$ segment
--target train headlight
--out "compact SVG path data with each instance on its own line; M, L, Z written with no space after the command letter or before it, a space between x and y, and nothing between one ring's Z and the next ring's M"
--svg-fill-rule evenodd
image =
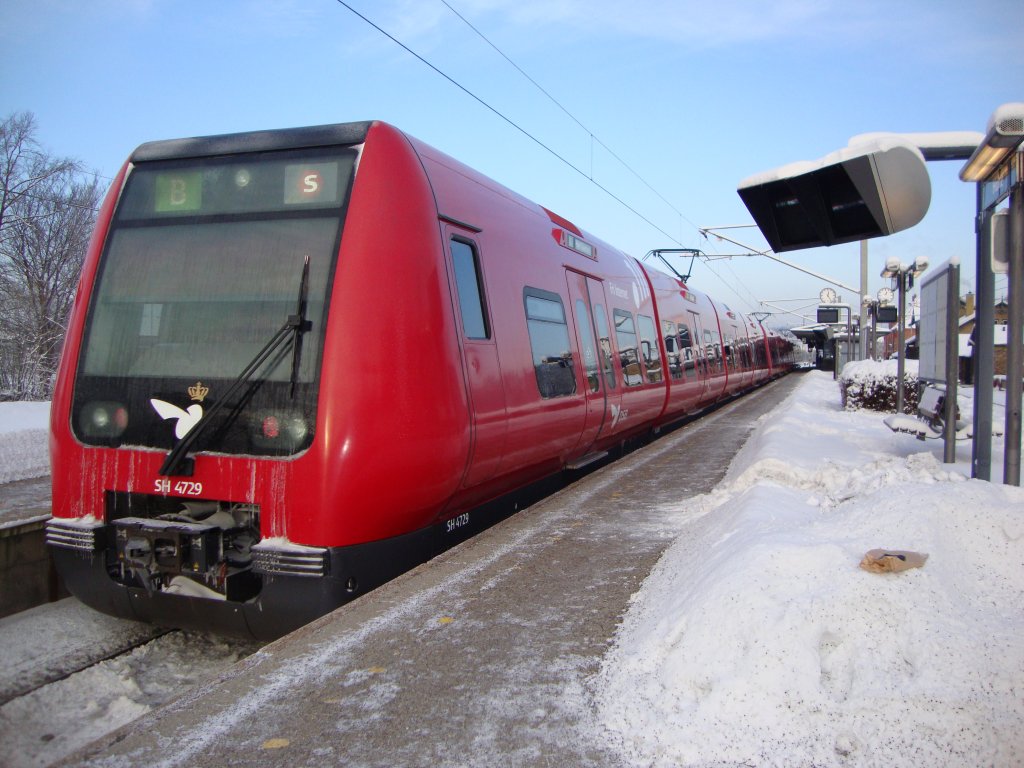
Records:
M79 423L82 433L90 437L101 437L114 438L118 437L125 431L129 422L129 415L126 407L122 403L103 401L88 402L82 409L79 418Z

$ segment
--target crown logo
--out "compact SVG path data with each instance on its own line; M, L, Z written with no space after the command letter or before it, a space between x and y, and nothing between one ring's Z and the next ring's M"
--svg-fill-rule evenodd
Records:
M201 381L197 381L195 385L188 387L188 393L192 400L202 402L208 393L209 392L209 388L203 385Z

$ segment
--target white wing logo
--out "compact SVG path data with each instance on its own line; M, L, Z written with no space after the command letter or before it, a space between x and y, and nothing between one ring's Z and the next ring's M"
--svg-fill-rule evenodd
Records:
M616 427L620 420L625 418L628 414L628 411L623 411L619 405L611 404L611 408L613 417L612 424L613 429Z
M150 403L162 419L176 419L175 436L179 439L183 438L203 416L203 407L198 404L192 404L185 410L174 405L158 399L150 399Z

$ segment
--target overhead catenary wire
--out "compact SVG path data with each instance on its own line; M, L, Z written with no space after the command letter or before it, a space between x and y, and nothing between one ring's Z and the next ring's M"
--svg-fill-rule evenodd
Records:
M343 0L335 0L341 5L468 96L595 186L609 197L677 245L684 245L681 241L595 179L589 174L502 112L448 74ZM684 220L702 234L706 235L702 229L689 220L638 174L556 99L527 74L474 26L459 13L445 0L441 0L449 9L565 113L612 156L638 178ZM751 300L737 294L734 285L739 284L750 297L754 293L733 273L734 282L728 281L712 268L712 273L731 291L737 300L745 304ZM752 307L761 303L754 297ZM710 268L706 258L704 263Z
M685 222L702 234L704 230L689 219L664 196L604 142L555 97L524 70L446 0L440 0L446 7L538 90L554 104L591 138L591 170L593 166L593 142L597 143L610 155L679 216ZM746 303L752 301L751 307L760 304L749 287L736 275L735 271L729 268L734 280L747 294L748 298L741 297L730 284L725 282L721 275L713 271L716 276L729 287L740 301ZM749 225L736 225L736 228L757 226L749 223ZM704 254L706 265L710 258L710 254ZM592 171L588 179L594 183ZM676 244L682 244L677 240L669 236Z
M452 77L343 0L335 1L379 32L482 106L488 110L568 167L587 180L619 204L673 242L682 245L680 241L634 207L599 182L592 178L592 174L587 173L495 107Z
M592 142L596 142L612 157L634 176L682 219L696 229L701 229L690 220L638 172L615 152L555 97L524 70L446 0L440 0L444 5L518 72L545 96L589 136Z

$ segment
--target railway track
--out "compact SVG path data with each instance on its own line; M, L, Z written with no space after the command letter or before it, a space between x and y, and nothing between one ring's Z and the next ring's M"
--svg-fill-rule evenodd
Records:
M4 661L0 668L0 743L4 744L3 764L11 768L51 765L93 740L128 723L198 683L212 678L260 648L259 643L227 640L198 632L171 631L99 614L70 598L0 620L0 652Z

